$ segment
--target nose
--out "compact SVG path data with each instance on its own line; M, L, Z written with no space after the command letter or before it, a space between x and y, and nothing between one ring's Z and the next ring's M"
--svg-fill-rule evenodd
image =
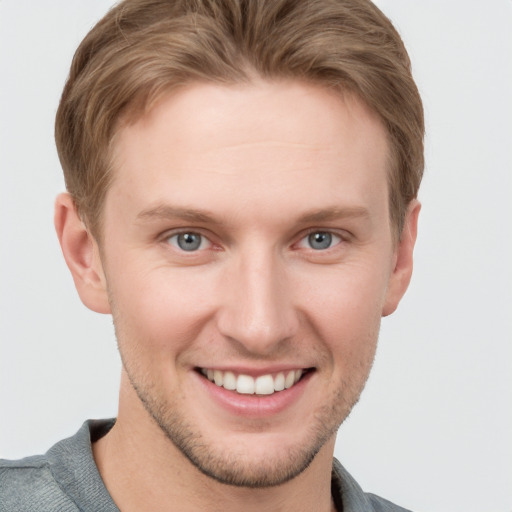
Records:
M222 335L243 347L244 351L251 355L268 356L273 354L296 334L299 324L298 312L294 306L293 295L285 264L278 255L252 251L250 255L240 256L226 271L222 284L223 306L218 310L217 325Z

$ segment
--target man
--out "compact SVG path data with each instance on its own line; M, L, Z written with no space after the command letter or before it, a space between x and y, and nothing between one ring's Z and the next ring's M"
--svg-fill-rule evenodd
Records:
M76 435L55 445L47 454L0 465L1 510L267 510L342 511L403 510L380 498L364 493L333 456L336 431L359 398L372 365L381 317L392 313L409 285L419 206L416 198L423 168L423 113L406 52L396 30L372 3L360 0L287 1L283 0L124 0L90 31L76 52L57 115L56 138L68 192L56 198L55 223L63 253L82 301L90 309L113 316L123 367L117 420L87 422Z

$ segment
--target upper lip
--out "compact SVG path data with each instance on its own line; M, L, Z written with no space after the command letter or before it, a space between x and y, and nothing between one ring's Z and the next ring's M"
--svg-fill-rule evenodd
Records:
M228 366L220 365L214 365L198 366L195 368L199 370L203 369L218 370L224 372L231 372L235 374L242 374L254 377L271 374L273 375L281 372L285 373L294 370L300 370L304 371L309 370L313 370L314 366L306 366L302 364L288 364L284 365L274 365L256 368L242 365L232 365Z

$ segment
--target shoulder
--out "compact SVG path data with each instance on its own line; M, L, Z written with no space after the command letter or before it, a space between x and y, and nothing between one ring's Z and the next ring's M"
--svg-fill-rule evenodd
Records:
M332 473L332 481L331 485L333 498L338 509L347 512L410 512L410 511L394 504L387 500L373 494L364 492L360 486L344 467L340 464L338 460L334 458Z
M52 474L49 462L45 456L34 456L15 461L0 460L0 512L21 511L19 512L39 510L51 512L62 511L70 512L78 510L58 485Z
M103 512L119 512L104 485L93 458L91 442L105 434L113 426L114 420L88 420L75 435L57 443L44 455L39 455L13 461L0 460L0 512L58 512L76 512L80 510L95 510Z
M370 493L366 493L366 495L371 502L373 506L373 510L376 512L412 512L408 510L397 505L396 505L389 501L376 495Z

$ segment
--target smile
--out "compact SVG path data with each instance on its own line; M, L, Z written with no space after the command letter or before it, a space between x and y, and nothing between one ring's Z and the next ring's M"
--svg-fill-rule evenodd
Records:
M266 374L255 377L244 374L236 374L231 371L223 371L216 369L210 369L200 368L199 371L210 381L218 386L231 391L235 391L240 394L253 395L271 395L277 392L293 387L302 377L308 370L299 369L280 372L273 374Z

